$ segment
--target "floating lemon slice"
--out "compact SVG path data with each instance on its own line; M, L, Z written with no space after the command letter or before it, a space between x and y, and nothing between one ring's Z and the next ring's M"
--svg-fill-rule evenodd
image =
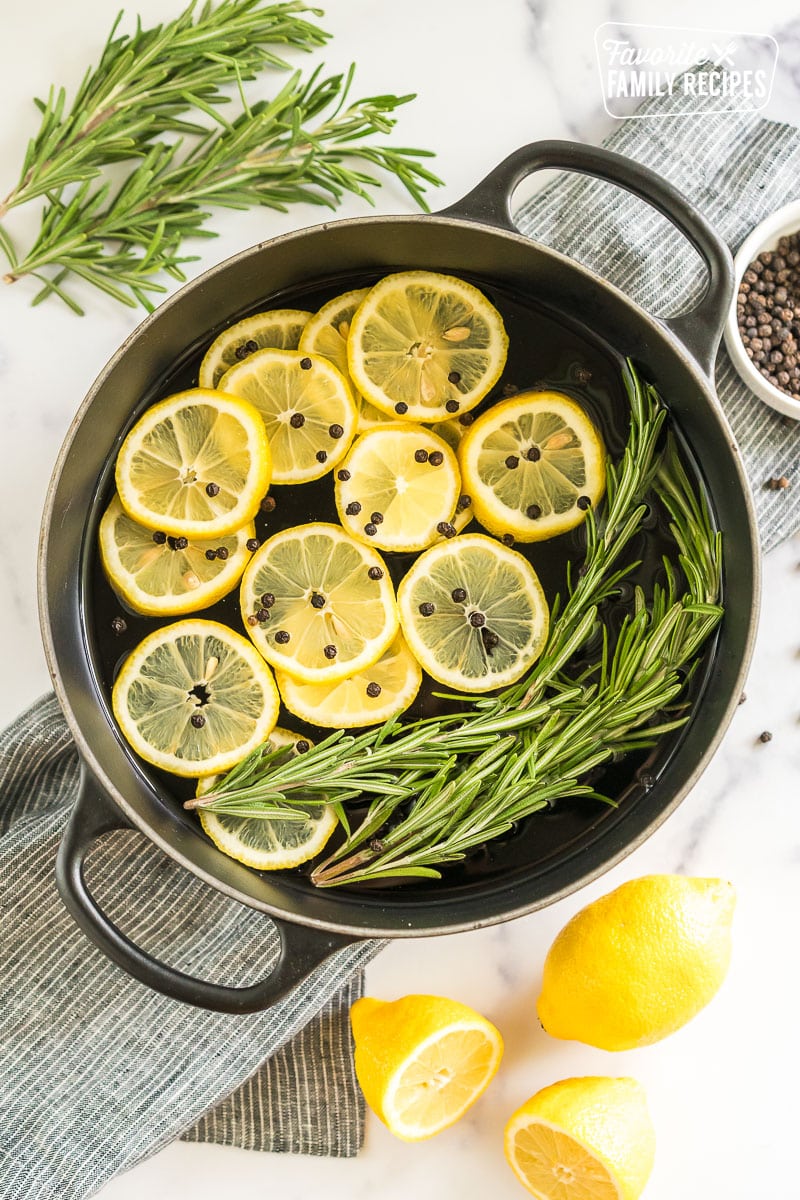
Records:
M351 728L381 723L406 710L414 700L420 687L422 676L418 663L408 649L402 635L398 634L393 643L374 664L347 678L328 684L305 683L282 672L276 672L276 679L284 704L289 711L308 723L327 728Z
M257 408L265 424L273 459L273 484L300 483L319 478L338 464L347 452L356 429L356 409L350 387L343 375L325 358L300 351L261 350L225 373L219 385L221 391L246 398Z
M496 405L476 420L462 440L457 451L465 490L472 496L477 519L491 532L499 535L508 534L523 542L543 540L568 531L585 520L586 511L600 502L605 490L605 452L598 430L581 407L568 397L556 392L525 392Z
M241 609L247 631L264 657L278 669L308 683L330 683L363 670L377 661L392 641L399 627L393 588L386 565L377 552L349 537L338 525L313 523L278 532L261 546L246 569L241 586Z
M386 551L417 551L431 545L438 536L455 536L456 529L452 522L461 491L459 471L455 454L441 438L420 425L393 425L369 431L357 439L336 475L335 498L342 526L355 537Z
M242 817L200 808L198 812L203 829L219 849L229 856L255 869L275 870L295 867L315 857L327 843L337 824L335 813L330 805L304 806L305 817L301 819ZM308 747L311 743L300 735L276 726L270 734L266 746L270 751L286 746ZM198 797L206 794L219 784L220 775L199 779L196 793Z
M271 456L263 422L254 407L242 400L210 390L194 389L174 395L148 409L127 435L116 459L116 488L123 507L130 517L147 527L170 535L198 538L213 538L236 530L253 519L270 484Z
M410 649L422 666L436 680L461 692L480 693L515 681L530 667L542 650L549 626L548 607L538 578L525 557L482 534L466 534L433 546L419 557L399 585L398 598L401 624Z
M268 736L275 724L279 708L278 692L268 666L248 641L220 623L194 618L168 625L147 636L124 662L112 691L112 707L121 730L131 747L149 763L180 776L204 776L228 770Z
M506 1126L504 1144L506 1158L520 1183L538 1200L639 1200L655 1161L655 1135L641 1084L630 1078L584 1077L561 1080L537 1092L513 1114Z
M326 358L350 381L347 357L347 340L353 315L369 292L369 287L344 293L324 305L308 322L300 338L298 348L301 352L320 355ZM388 417L364 398L353 385L353 392L358 412L356 432L361 433L386 423Z
M207 540L174 536L146 528L128 516L116 495L99 523L99 544L103 566L113 587L134 611L151 616L175 616L197 611L216 603L237 585L253 550L258 547L254 525L250 523L234 533Z
M504 1051L500 1032L478 1012L458 1002L439 996L409 995L388 1003L368 996L357 1000L350 1010L355 1046L355 1072L368 1104L394 1135L406 1141L419 1141L433 1136L455 1123L483 1094L497 1071Z
M411 271L387 276L373 287L353 316L348 339L348 361L351 378L364 397L388 415L416 421L442 421L471 409L485 396L499 377L506 361L508 340L500 314L477 288L455 277L424 271Z
M246 318L227 328L212 342L201 363L199 370L199 387L216 388L227 370L248 358L259 349L270 348L296 350L303 330L312 313L302 310L283 309L262 312Z

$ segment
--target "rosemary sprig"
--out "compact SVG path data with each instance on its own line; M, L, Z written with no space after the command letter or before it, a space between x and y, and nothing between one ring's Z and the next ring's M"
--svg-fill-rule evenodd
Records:
M417 160L431 155L426 150L366 144L369 135L389 132L396 123L391 114L413 96L378 95L347 103L353 76L352 66L348 74L321 78L319 68L304 82L300 72L294 73L274 99L248 107L235 120L207 133L182 158L182 143L155 142L113 195L108 184L83 183L69 202L54 200L45 214L39 236L25 258L13 262L6 283L30 274L45 284L34 303L55 292L76 311L82 311L62 286L67 275L76 275L125 304L153 308L151 294L167 291L156 277L162 271L183 280L182 264L192 259L179 255L185 238L217 236L205 227L212 207L266 206L285 212L288 205L302 201L334 208L346 191L371 200L367 188L381 185L376 175L347 164L355 159L395 175L418 204L426 208L423 186L441 181ZM54 278L42 274L43 269L59 268Z
M65 88L51 88L47 100L34 100L42 115L39 131L29 142L18 182L0 203L0 215L37 197L55 193L67 185L95 178L106 164L146 155L152 139L165 133L204 134L206 128L184 118L188 110L199 109L219 122L217 107L228 102L224 87L253 79L266 64L286 68L287 64L266 47L283 44L309 50L324 43L330 35L297 15L304 12L319 17L322 11L295 0L263 7L262 0L222 0L216 7L193 0L177 19L145 30L138 21L133 34L117 34L123 14L119 12L97 64L86 73L69 108Z
M698 652L720 620L720 536L713 531L703 498L695 493L670 438L661 454L655 448L664 415L658 396L629 366L625 376L631 402L631 427L626 451L618 465L609 464L606 519L587 525L587 557L552 628L543 655L525 680L495 697L473 700L468 712L402 724L398 720L354 738L336 732L302 757L288 760L254 754L227 776L219 790L187 805L243 815L257 815L264 804L304 804L372 797L365 819L311 876L318 887L406 876L438 877L441 864L460 859L471 849L502 834L526 816L567 796L597 796L586 775L615 755L650 746L687 718L675 707ZM612 645L597 606L614 593L623 577L637 564L620 565L620 555L646 516L645 496L652 487L669 511L685 585L681 591L675 567L665 560L665 585L656 585L649 603L640 588L635 589L633 608ZM602 633L597 659L575 674L574 657L598 628Z
M308 50L323 43L329 35L296 14L322 15L298 0L262 7L262 0L223 0L215 7L192 0L183 15L164 25L117 37L118 17L97 67L87 73L69 110L64 89L52 90L47 101L36 101L42 113L41 128L29 144L18 183L0 204L0 217L34 197L47 197L39 233L30 249L19 253L8 230L0 227L0 246L11 267L2 279L10 284L29 276L41 283L33 304L55 294L79 315L83 311L67 287L70 278L79 278L126 305L153 309L154 298L168 291L162 275L184 280L183 265L197 257L181 252L185 238L217 236L206 225L214 208L265 206L283 211L299 201L335 207L348 191L372 202L369 189L380 186L380 173L394 175L418 205L426 209L425 188L442 183L420 160L433 155L422 149L386 146L369 139L391 132L397 120L391 114L415 96L380 95L349 101L354 69L324 78L319 67L306 78L297 70L273 99L249 104L241 85L267 65L288 66L268 46L283 43ZM103 168L124 159L134 164L115 189ZM230 85L238 85L239 111L228 119L223 111Z

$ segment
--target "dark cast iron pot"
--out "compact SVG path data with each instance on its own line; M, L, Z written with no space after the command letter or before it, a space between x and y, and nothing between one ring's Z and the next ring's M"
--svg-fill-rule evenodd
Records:
M513 153L461 202L433 216L372 217L334 222L272 240L235 256L185 287L142 323L101 373L73 422L54 471L43 520L39 588L43 638L55 689L83 760L83 784L60 847L56 874L63 901L79 925L114 961L148 986L191 1004L231 1012L255 1011L272 1005L325 958L356 938L434 935L465 930L504 921L552 903L608 869L641 843L675 808L706 767L736 707L751 653L759 598L759 551L752 506L740 456L713 390L712 367L733 288L730 253L708 223L676 190L642 166L605 150L552 141L533 144ZM668 401L674 423L698 458L717 522L725 534L724 619L706 678L701 702L653 785L630 803L585 820L563 843L529 866L451 887L434 882L412 889L319 891L300 873L257 874L218 852L157 778L129 750L116 730L107 693L99 679L90 599L92 550L116 452L125 433L145 405L162 395L174 366L242 314L282 304L281 298L313 283L333 294L391 270L421 267L449 272L546 303L550 313L579 314L586 326L621 355L631 356ZM249 987L233 988L193 978L157 961L131 942L99 908L84 881L84 861L91 844L107 830L137 827L173 859L228 896L270 915L280 931L282 951L267 979ZM643 198L672 221L698 250L708 270L708 288L695 310L674 320L657 320L611 285L554 251L518 234L510 220L510 195L526 174L543 169L573 170L610 181Z

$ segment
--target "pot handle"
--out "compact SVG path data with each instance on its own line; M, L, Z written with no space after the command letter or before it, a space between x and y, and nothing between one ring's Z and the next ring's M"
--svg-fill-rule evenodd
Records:
M56 883L65 906L82 931L115 963L146 986L184 1003L221 1012L244 1014L264 1010L280 1000L293 988L307 978L318 965L338 950L358 939L279 920L273 917L281 942L280 955L270 975L258 983L242 987L230 987L195 978L163 963L134 944L105 914L87 888L84 873L85 859L91 844L104 833L132 827L96 784L84 765L78 797L61 840L56 861Z
M633 160L604 148L557 140L546 140L525 145L507 157L464 197L438 214L502 226L519 233L512 220L510 205L512 194L519 183L533 172L549 169L571 171L593 176L623 188L649 203L676 226L700 254L709 272L706 291L694 309L675 318L664 319L662 323L679 339L707 375L712 376L716 353L732 298L734 284L733 261L729 248L700 211L673 186L655 172Z

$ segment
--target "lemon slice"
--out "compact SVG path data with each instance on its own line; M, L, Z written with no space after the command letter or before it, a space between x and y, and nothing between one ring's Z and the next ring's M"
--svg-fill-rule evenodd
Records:
M561 1080L536 1093L512 1115L506 1126L504 1138L505 1157L520 1183L538 1200L639 1200L655 1162L655 1135L642 1086L634 1079L591 1076Z
M393 643L374 664L353 675L329 684L305 683L282 672L276 672L276 679L284 704L289 711L308 723L327 728L349 728L378 724L405 711L415 699L422 680L421 668L408 649L402 635L398 634Z
M460 494L460 476L455 454L442 439L421 426L393 424L383 429L374 429L357 439L336 475L335 498L342 526L353 536L388 551L417 551L430 545L438 535L454 535L456 531L452 521Z
M392 641L399 627L393 588L386 565L376 552L351 538L337 525L315 522L279 532L265 542L248 565L241 584L241 607L246 629L263 656L278 669L308 683L330 683L363 670L376 662Z
M130 517L148 528L176 536L213 538L236 530L253 519L270 484L271 456L263 422L251 404L210 390L192 389L172 396L150 407L127 435L118 454L116 466L116 488L123 507Z
M257 547L254 524L250 523L234 533L207 540L173 536L146 528L128 517L116 495L100 521L99 540L101 560L112 586L134 611L151 616L175 616L197 611L217 602L237 585L253 550Z
M350 381L347 357L347 340L353 315L369 292L369 287L347 292L338 296L326 304L309 320L302 333L298 347L301 352L320 355L326 358ZM353 386L353 394L357 409L357 434L386 423L388 417L363 397Z
M222 391L240 396L252 402L261 414L269 439L273 462L272 482L278 484L301 483L321 477L335 466L346 454L355 432L356 410L350 386L341 373L324 357L299 352L266 349L258 352L224 374L219 386Z
M348 360L351 379L365 398L386 414L416 421L442 421L471 409L485 396L499 377L506 361L508 340L500 314L476 287L455 277L424 271L412 271L386 276L370 292L353 316L348 341Z
M478 1012L457 1001L430 995L409 995L388 1003L368 996L357 1000L351 1009L351 1021L355 1044L355 1071L367 1103L394 1135L406 1141L419 1141L433 1136L455 1123L481 1096L497 1072L503 1053L503 1041L498 1029Z
M543 540L568 531L585 520L586 511L601 500L605 487L605 453L599 432L585 412L572 399L557 392L525 392L494 406L475 421L457 449L465 490L472 496L477 519L490 531L499 535L508 534L523 542Z
M200 387L216 388L225 372L260 349L273 348L292 350L297 349L303 329L312 314L303 310L283 309L262 312L246 318L227 328L212 342L200 365L198 381Z
M338 822L331 805L305 806L306 817L302 819L243 817L202 809L198 810L203 829L217 847L227 855L248 866L262 870L288 869L309 861L326 845ZM309 740L300 735L276 726L267 739L266 749L275 750L285 746L310 746ZM212 790L221 779L217 775L199 779L195 795L201 796Z
M419 557L398 587L398 603L402 628L412 653L435 680L464 692L483 692L516 681L537 658L543 647L549 624L548 608L538 577L524 557L482 534L466 534L433 546Z
M228 770L268 736L276 722L280 700L271 672L252 645L240 635L217 622L193 618L170 624L145 637L124 663L112 690L112 708L127 743L147 762L180 776L203 776Z

